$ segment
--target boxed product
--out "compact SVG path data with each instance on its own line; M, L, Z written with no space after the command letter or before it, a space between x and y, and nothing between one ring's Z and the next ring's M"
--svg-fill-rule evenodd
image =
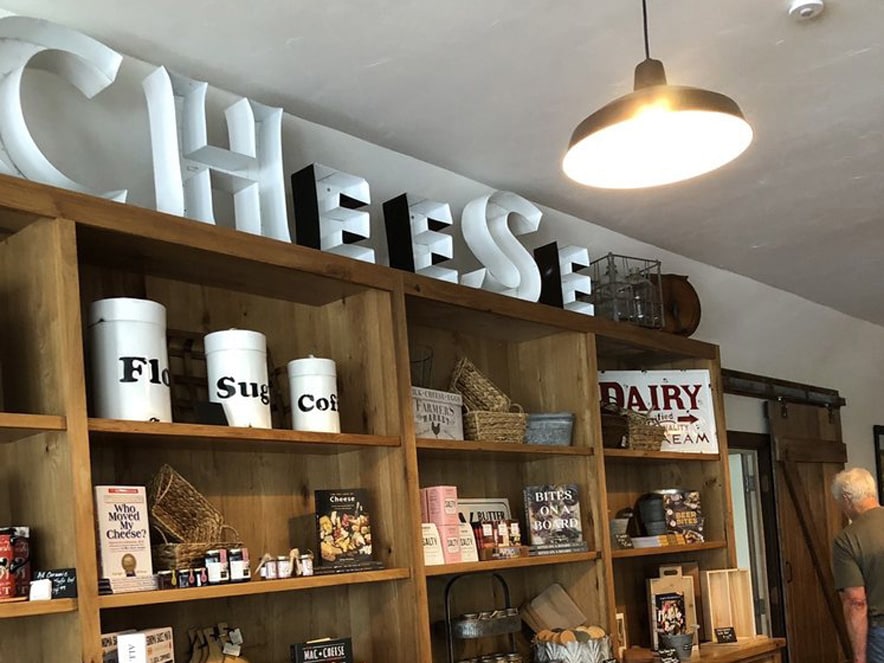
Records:
M152 576L152 562L149 536L148 513L146 494L144 486L95 486L95 495L98 545L100 554L101 576L107 578Z
M120 663L132 661L143 661L147 663L174 663L173 632L171 626L140 631L130 630L110 633L101 635L102 653L102 663ZM121 645L125 648L126 654L121 657L120 650Z
M422 492L426 495L427 507L427 521L436 523L438 525L457 525L460 521L458 513L458 506L457 487L441 485L423 488Z
M417 387L412 387L412 393L413 411L416 437L421 438L464 440L463 428L462 398L460 394Z
M446 564L457 563L462 562L460 542L460 528L458 524L452 525L438 525L439 535L442 543L443 555Z
M29 533L29 527L2 527L0 531L0 601L28 595L30 586L31 576Z

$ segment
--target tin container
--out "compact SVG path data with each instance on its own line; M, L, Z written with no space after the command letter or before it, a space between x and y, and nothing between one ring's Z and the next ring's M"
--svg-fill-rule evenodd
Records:
M0 575L0 601L28 595L30 587L31 571L29 536L29 527L7 527L0 529L0 568L5 569Z
M278 572L277 559L270 559L265 562L261 570L262 572L262 577L267 580L277 579L279 577Z
M289 557L285 556L277 556L277 573L279 579L290 578L292 575L292 563Z
M314 574L313 561L313 554L302 554L299 558L302 576L311 576Z
M177 587L177 577L175 571L167 570L157 572L157 584L159 590L165 590L172 589Z
M113 298L94 301L89 308L88 325L93 382L92 400L94 413L96 417L144 421L172 422L169 366L166 341L166 308L159 303L147 300L128 298Z
M287 366L289 379L292 416L292 428L295 430L340 433L340 428L336 373L336 365L332 359L320 358L311 356L290 361Z
M228 550L230 578L230 582L242 582L249 581L251 577L250 562L247 548L232 548Z
M228 558L227 557L227 550L223 549L213 549L207 551L205 557L205 566L208 578L208 584L212 585L225 583L230 581Z
M260 332L237 329L212 332L204 337L209 395L209 401L222 404L229 425L234 426L271 429L271 419L269 385L267 363L266 337Z

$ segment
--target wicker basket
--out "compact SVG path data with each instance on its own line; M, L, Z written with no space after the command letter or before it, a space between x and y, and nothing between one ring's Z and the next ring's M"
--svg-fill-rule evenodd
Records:
M500 442L523 443L525 438L527 416L518 404L511 404L511 412L495 412L479 410L465 411L463 423L465 439L477 441L495 441Z
M462 395L464 408L469 411L479 411L509 413L511 404L510 398L482 373L476 367L467 357L461 357L457 363L452 374L449 390Z
M239 534L233 527L225 525L222 528L231 531L231 540L224 541L182 543L163 543L152 546L152 559L155 571L197 568L205 566L206 551L221 548L232 548L243 547Z
M166 541L173 543L210 542L222 541L223 515L184 478L169 465L163 465L148 486L148 500L150 507L151 524L160 531Z
M627 409L626 413L628 424L628 448L642 450L659 451L665 438L665 429L660 423L644 414Z

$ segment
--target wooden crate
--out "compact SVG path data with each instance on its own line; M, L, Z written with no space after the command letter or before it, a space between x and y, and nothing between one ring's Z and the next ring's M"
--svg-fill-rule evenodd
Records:
M733 627L738 640L756 636L753 594L749 569L722 569L720 570L708 570L701 574L701 578L704 600L704 618L707 637L715 641L715 628Z

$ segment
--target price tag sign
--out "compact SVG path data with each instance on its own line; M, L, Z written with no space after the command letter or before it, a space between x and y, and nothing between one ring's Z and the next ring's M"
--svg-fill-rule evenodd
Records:
M678 656L677 650L673 648L662 648L657 650L657 652L660 658L660 663L679 663L680 660Z
M731 627L714 628L717 643L737 643L737 638L734 627L730 626Z
M45 570L34 571L33 580L39 580L46 579L50 580L52 584L51 593L52 598L77 598L77 590L76 569L72 568L65 569Z

